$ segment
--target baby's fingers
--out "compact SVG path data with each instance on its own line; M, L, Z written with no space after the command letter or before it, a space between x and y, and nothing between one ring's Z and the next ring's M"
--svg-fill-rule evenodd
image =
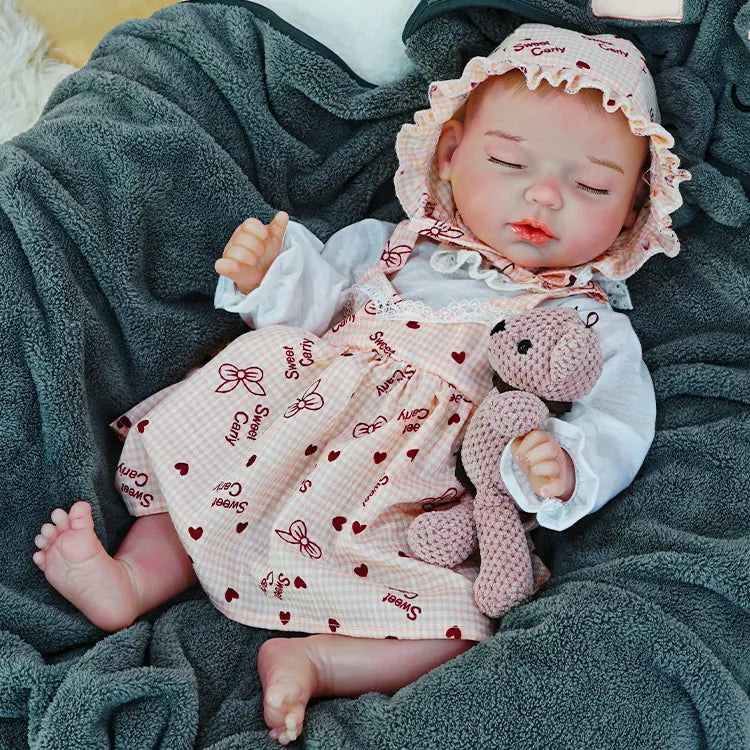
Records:
M222 255L223 259L230 259L236 261L238 265L256 266L259 258L263 252L250 247L246 247L239 244L233 244L232 246L225 249Z
M215 264L216 271L222 276L226 277L231 280L242 294L248 294L260 285L264 275L262 270L245 264L237 264L236 261L229 259L218 259Z
M268 228L272 235L279 239L283 238L283 236L289 222L289 215L283 211L278 211L271 222L268 226Z
M556 479L547 483L539 490L538 494L543 498L558 497L564 493L565 489L564 483L562 479Z
M263 275L262 271L244 263L240 263L231 258L220 258L215 263L215 269L218 274L228 278L232 281L240 288L251 288L258 285Z
M245 220L238 228L238 233L252 237L260 241L261 243L267 239L269 234L269 228L258 219L252 217Z
M220 258L215 263L215 270L218 274L234 280L233 277L239 270L239 264L237 261L227 258Z
M540 429L536 429L531 431L524 436L516 439L513 443L516 445L511 447L512 454L515 447L516 453L522 456L526 455L534 448L543 443L547 440L548 434L546 431Z
M284 235L289 222L289 215L285 212L278 212L268 226L269 232L269 237L266 246L266 257L270 263L280 253Z
M560 476L561 473L559 463L554 460L545 460L532 464L530 468L530 473L535 476L540 477L552 477L556 478Z
M537 464L545 460L556 460L558 455L558 445L549 440L545 440L527 452L525 456L529 464Z

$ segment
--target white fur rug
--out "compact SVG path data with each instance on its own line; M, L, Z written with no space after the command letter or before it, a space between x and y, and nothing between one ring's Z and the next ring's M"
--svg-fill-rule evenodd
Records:
M48 55L49 47L42 30L36 21L22 14L14 0L0 0L0 142L5 141L32 125L38 117L53 88L63 78L75 70L73 66L51 59Z

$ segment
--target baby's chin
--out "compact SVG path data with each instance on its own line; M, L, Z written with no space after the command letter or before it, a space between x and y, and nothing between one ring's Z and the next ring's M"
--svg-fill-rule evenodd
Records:
M515 265L534 273L567 269L575 269L590 264L605 253L607 249L585 252L580 255L565 251L557 238L543 245L536 245L519 240L504 246L504 250L497 250L505 257Z
M498 243L494 245L490 243L486 243L516 267L525 269L532 273L536 273L541 270L545 270L547 266L545 262L545 253L539 246L519 240L515 241Z

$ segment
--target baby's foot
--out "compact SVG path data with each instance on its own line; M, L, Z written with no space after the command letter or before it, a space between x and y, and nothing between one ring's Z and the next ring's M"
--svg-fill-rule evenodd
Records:
M108 555L95 533L90 504L80 501L72 506L68 513L58 507L51 514L52 523L44 524L34 541L39 550L33 555L33 560L44 573L47 580L55 589L73 604L95 625L105 630L113 632L131 624L138 614L136 590L124 564Z
M301 734L307 702L316 691L318 679L317 670L311 658L309 647L315 635L304 638L276 638L268 640L262 645L258 657L258 669L264 693L264 719L270 730L269 737L286 746Z

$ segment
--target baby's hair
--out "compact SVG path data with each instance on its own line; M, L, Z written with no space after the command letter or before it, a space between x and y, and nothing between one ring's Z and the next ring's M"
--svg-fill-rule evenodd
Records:
M503 87L511 93L529 90L525 76L520 70L513 68L504 74L497 76L490 76L477 86L470 96L463 108L455 115L456 119L464 120L466 112L471 112L482 100L491 87L501 82ZM581 88L576 95L580 97L590 111L602 111L602 100L603 95L601 90L594 88ZM566 93L563 85L556 87L552 85L546 80L542 79L539 85L533 92L537 95L546 99L552 96L559 96Z

